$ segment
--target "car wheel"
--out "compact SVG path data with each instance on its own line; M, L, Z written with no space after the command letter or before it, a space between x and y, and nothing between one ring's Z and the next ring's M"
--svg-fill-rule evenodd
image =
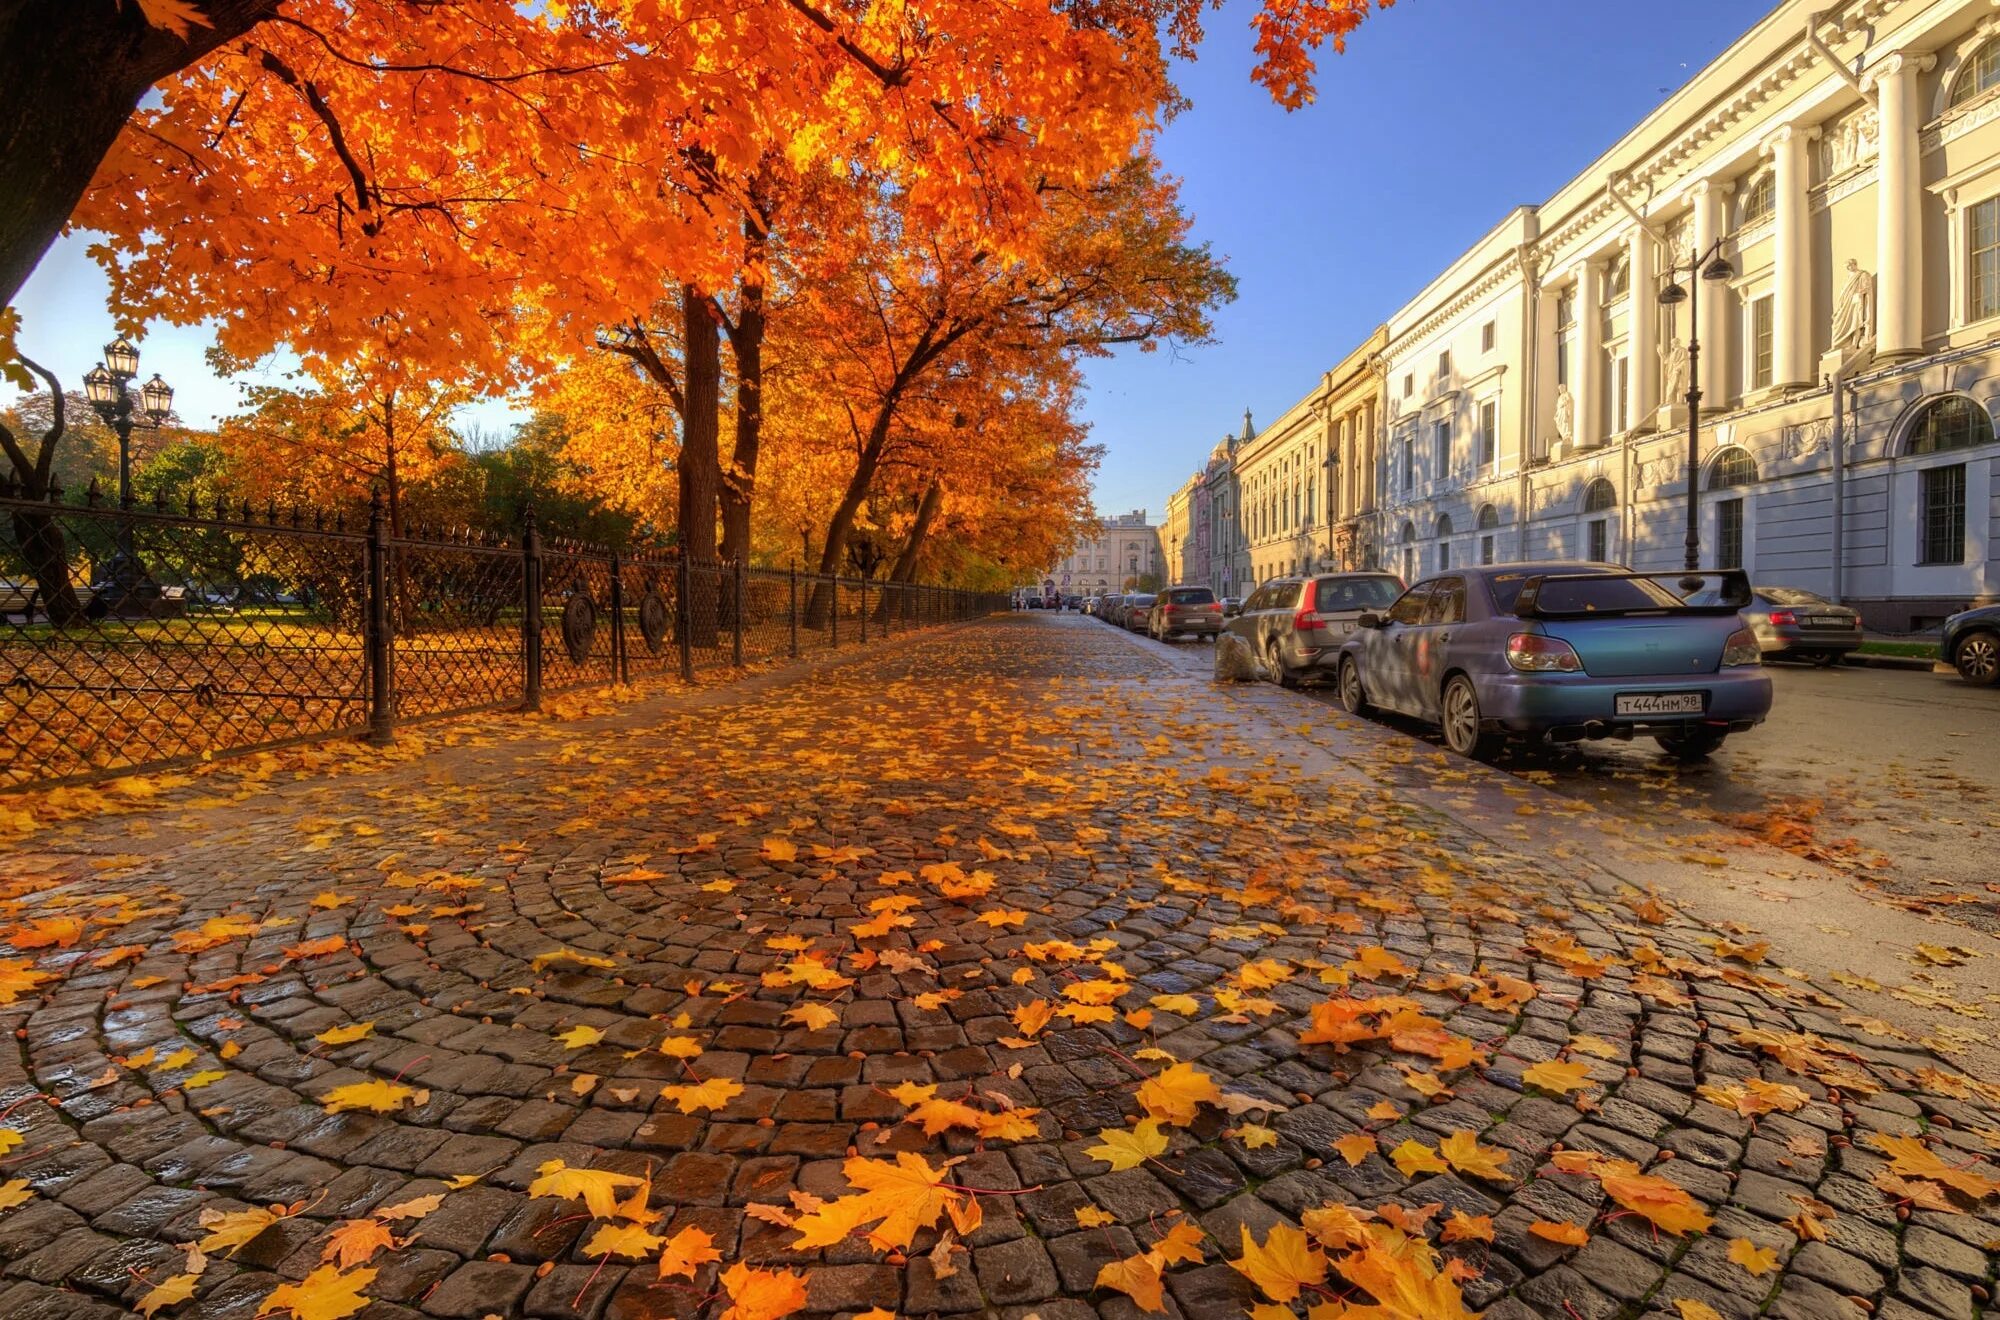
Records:
M1834 652L1817 652L1810 655L1809 659L1815 667L1828 668L1837 665L1840 659L1839 654Z
M1976 686L1993 686L2000 683L2000 634L1981 630L1969 633L1959 642L1953 660L1954 666L1965 681Z
M1469 678L1459 673L1448 680L1442 695L1442 726L1447 746L1459 755L1474 759L1484 759L1490 755L1499 740L1481 730L1482 719L1476 689Z
M1266 663L1270 670L1273 681L1285 688L1297 688L1299 679L1288 670L1281 659L1279 643L1274 637L1267 644Z
M1701 729L1683 734L1666 734L1656 735L1655 741L1669 755L1681 763L1695 763L1706 759L1724 743L1726 732L1717 730Z
M1338 681L1339 696L1342 707L1350 714L1359 717L1366 717L1371 714L1371 707L1367 700L1358 663L1353 657L1345 657L1341 662Z

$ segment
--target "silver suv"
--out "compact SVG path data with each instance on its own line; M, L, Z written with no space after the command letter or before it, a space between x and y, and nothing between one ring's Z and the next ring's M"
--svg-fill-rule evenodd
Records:
M1296 686L1303 677L1334 674L1341 647L1362 613L1384 611L1403 593L1404 583L1393 574L1376 572L1331 574L1276 579L1262 584L1245 600L1241 612L1227 622L1227 631L1244 638L1282 686Z

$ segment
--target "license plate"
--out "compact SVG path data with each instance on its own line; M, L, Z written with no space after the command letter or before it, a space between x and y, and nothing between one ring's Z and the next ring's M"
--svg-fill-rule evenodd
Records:
M1850 625L1849 619L1839 616L1818 615L1820 616L1808 616L1808 623L1815 626L1845 627Z
M1641 717L1671 715L1698 715L1703 713L1705 704L1704 694L1697 692L1682 693L1630 693L1618 694L1615 699L1616 715Z
M1355 625L1352 620L1341 621L1340 628L1342 635L1350 635L1354 632Z

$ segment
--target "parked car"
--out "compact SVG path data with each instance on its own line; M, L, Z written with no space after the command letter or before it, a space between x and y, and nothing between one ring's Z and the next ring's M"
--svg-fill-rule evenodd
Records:
M1800 658L1824 665L1837 664L1841 657L1858 649L1864 640L1860 613L1804 589L1775 586L1753 586L1752 603L1740 612L1757 637L1764 658Z
M1388 573L1343 573L1275 579L1260 586L1245 600L1238 614L1227 622L1227 630L1244 638L1280 684L1290 687L1309 676L1334 674L1339 649L1365 612L1386 610L1402 592L1403 581Z
M1158 594L1149 612L1146 630L1155 640L1170 641L1182 634L1213 640L1223 629L1223 620L1220 605L1211 589L1205 586L1167 588Z
M1083 602L1082 596L1072 594L1064 597L1061 606L1062 610L1081 610Z
M1357 716L1385 708L1440 725L1451 749L1465 756L1488 756L1506 739L1562 742L1647 735L1684 762L1706 758L1732 733L1751 729L1769 714L1773 690L1757 637L1738 614L1752 599L1748 579L1738 569L1707 575L1705 588L1683 594L1680 574L1649 576L1598 563L1554 562L1481 567L1438 574L1411 587L1385 613L1364 615L1338 658L1342 706Z
M1964 680L1974 685L1992 687L2000 684L2000 604L1967 610L1950 616L1945 620L1940 637L1940 657L1953 666Z
M1127 596L1120 616L1121 625L1129 631L1138 632L1145 631L1152 606L1157 598L1152 593L1140 593Z
M1224 596L1221 601L1222 609L1225 619L1232 618L1241 613L1244 598L1233 596Z
M1118 616L1119 610L1124 598L1118 594L1109 594L1101 598L1097 617L1101 620L1115 626L1120 624Z

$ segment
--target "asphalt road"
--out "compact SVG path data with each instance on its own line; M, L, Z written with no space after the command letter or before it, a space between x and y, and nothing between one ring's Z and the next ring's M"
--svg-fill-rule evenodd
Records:
M1769 667L1777 693L1772 718L1755 732L1734 736L1708 763L1687 767L1672 763L1649 742L1587 744L1574 749L1509 751L1495 767L1632 822L1633 827L1700 846L1704 836L1749 834L1772 846L1853 874L1893 898L2000 933L2000 691L1971 688L1953 675L1865 668L1818 669L1782 664ZM1392 726L1441 747L1436 733L1410 721L1394 720ZM1314 691L1321 701L1335 701L1329 686Z

